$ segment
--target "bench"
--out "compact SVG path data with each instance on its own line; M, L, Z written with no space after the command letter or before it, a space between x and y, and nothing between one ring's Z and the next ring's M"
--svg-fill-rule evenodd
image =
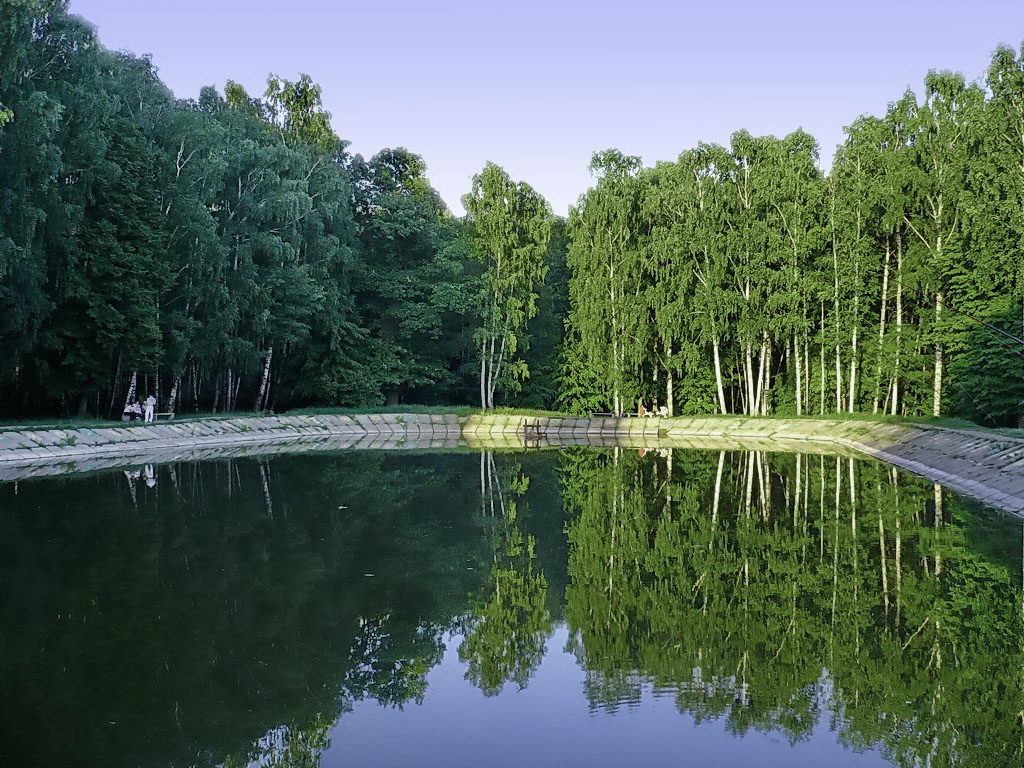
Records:
M165 417L168 420L174 420L175 412L160 412L154 414L154 420L159 421L161 417Z

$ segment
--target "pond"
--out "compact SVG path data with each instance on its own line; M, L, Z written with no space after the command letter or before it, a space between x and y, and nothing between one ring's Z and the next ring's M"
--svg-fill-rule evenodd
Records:
M1020 764L1024 748L1024 648L1021 521L879 463L828 456L779 453L575 448L561 451L470 453L360 451L178 463L0 485L0 764L14 766L656 766L1007 766Z

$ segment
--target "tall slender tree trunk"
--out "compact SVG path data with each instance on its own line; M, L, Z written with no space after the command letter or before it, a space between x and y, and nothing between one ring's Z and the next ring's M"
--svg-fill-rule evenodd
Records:
M509 330L507 325L503 330L501 343L496 360L492 360L490 370L488 392L488 408L495 408L495 399L496 385L503 367Z
M744 349L745 379L746 389L746 406L745 410L747 414L752 415L756 414L756 408L754 372L752 358L752 350L750 344L745 344Z
M804 398L805 408L808 413L812 411L810 393L811 379L810 348L808 335L805 332L803 342L804 378Z
M839 412L843 411L841 356L839 341L841 337L841 320L839 288L838 246L834 232L835 210L834 190L833 189L832 206L833 232L832 242L833 260L833 299L835 334L835 389L836 411Z
M175 377L169 396L167 406L167 411L172 414L174 414L176 405L177 397L180 385L180 377Z
M883 356L886 328L889 278L891 254L891 246L890 239L887 235L886 239L882 286L878 344L875 383L872 405L872 413L877 414L879 410L879 404L881 396L883 361Z
M668 364L666 367L666 406L669 417L674 416L674 376L672 370L672 365L671 360L673 353L673 348L669 344L667 348Z
M893 367L890 410L890 415L896 415L898 411L900 370L901 363L903 326L903 285L902 262L902 239L897 231L896 236L896 281L895 358Z
M766 359L765 345L762 341L760 352L755 394L751 413L757 415L761 413L762 407L762 397L764 393Z
M940 339L935 345L932 416L939 417L941 413L944 366L944 345ZM935 298L935 322L937 327L940 323L944 302L944 292L938 291Z
M855 408L856 394L857 363L858 349L858 325L855 319L852 333L851 344L851 353L849 379L848 404L848 412L853 413ZM855 300L855 309L858 302L859 296Z
M858 351L859 328L861 320L860 315L861 284L860 269L860 260L858 255L855 260L854 283L854 297L852 317L851 350L848 399L848 412L853 413L855 408L857 397ZM858 240L860 231L860 214L858 210Z
M819 346L820 366L820 389L819 412L821 416L825 413L826 385L826 369L825 346L825 323L824 300L822 300L820 307L821 324L820 326L822 338Z
M137 371L133 371L129 381L129 385L125 400L124 410L127 410L128 406L131 404L132 400L135 396L137 384Z
M119 350L113 383L111 390L111 396L109 408L109 414L113 417L119 415L114 412L114 410L120 379L122 364L123 350Z
M480 375L480 402L482 410L487 408L486 389L486 377L487 373L486 356L486 343L482 343L481 348Z
M485 408L493 408L493 403L492 395L493 389L493 382L495 374L494 368L495 358L495 339L493 331L489 340L488 357L487 374L486 391L486 401Z
M762 394L762 415L768 415L769 411L769 395L772 385L772 362L774 355L774 348L771 338L766 335L765 358L765 379L764 388Z
M622 408L620 384L622 379L621 350L620 346L621 340L618 319L617 301L615 287L615 266L613 260L609 264L609 289L612 338L613 394L613 405L614 415L617 416L622 413Z
M836 411L840 413L843 409L842 376L841 351L838 342L835 347L835 393Z
M264 362L262 377L255 404L255 410L260 411L264 410L268 398L273 351L273 345L268 347Z
M720 344L717 335L713 340L713 355L717 394L720 412L723 416L728 413L724 390L722 370L720 355Z
M796 411L797 416L801 416L803 412L802 388L803 388L800 351L799 342L796 331L794 331L792 339L794 359Z

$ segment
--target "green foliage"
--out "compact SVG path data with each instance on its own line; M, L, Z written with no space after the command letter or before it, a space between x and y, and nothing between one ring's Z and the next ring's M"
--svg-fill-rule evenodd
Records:
M563 360L561 403L574 410L634 410L642 404L688 413L806 414L866 410L906 416L956 414L1004 425L1023 413L1024 387L1012 349L975 322L1024 303L1024 275L1019 244L1024 240L1024 66L1013 49L999 48L989 73L989 95L952 72L929 72L921 100L911 91L891 104L884 118L862 117L850 125L827 179L817 168L818 148L813 138L800 130L780 139L737 132L728 147L701 145L651 169L611 149L595 155L592 167L599 177L570 217L568 328Z
M445 403L467 401L472 390L480 269L471 257L464 223L453 219L427 180L422 159L402 148L382 151L368 162L348 154L323 108L320 87L304 74L295 82L271 74L261 99L230 80L222 93L206 87L195 101L175 101L147 59L103 50L89 25L68 14L62 1L19 2L7 5L0 23L0 329L0 410L7 414L72 413L119 417L126 396L156 394L162 406L181 411L263 410L313 404L364 405L415 399Z
M568 312L568 269L566 260L568 241L565 219L557 218L553 221L551 240L545 256L546 274L543 283L537 288L537 315L529 321L526 331L530 343L523 356L530 376L514 399L515 405L534 408L553 409L558 400L560 387L559 378L565 332L565 318Z
M156 764L197 767L267 765L295 768L316 766L335 722L361 701L397 708L420 702L427 688L426 673L440 662L446 643L468 608L468 595L481 587L491 554L479 521L464 513L479 501L472 456L388 456L367 452L342 456L306 456L284 461L243 460L158 466L153 488L119 471L57 481L65 504L51 505L53 485L0 485L6 534L0 546L7 569L0 591L6 609L0 620L6 650L0 663L5 721L23 705L19 731L3 747L6 761L20 765L59 765L77 744L76 765L108 768ZM51 578L36 578L43 562Z
M666 452L662 455L588 451L566 455L562 465L563 493L569 510L569 579L565 610L574 652L588 674L586 690L592 707L613 710L624 700L636 701L644 689L674 692L678 708L699 721L721 719L732 733L773 730L795 742L809 737L824 718L842 743L857 748L880 748L896 766L1013 765L1020 755L1022 621L1019 586L1019 526L1006 517L991 521L1013 538L1008 562L987 557L968 541L975 514L947 498L942 490L881 465L828 457L750 453Z
M420 157L402 148L383 150L366 163L358 160L356 166L359 219L364 257L352 273L359 328L367 330L366 354L370 361L376 387L392 405L412 398L445 402L467 402L469 373L463 368L472 354L472 330L480 272L469 256L469 245L459 221L454 220L425 177L426 165Z
M474 178L462 221L453 217L427 179L425 159L400 146L366 159L349 154L323 107L321 87L304 74L294 81L271 75L261 97L234 82L202 90L195 100L175 100L148 59L104 50L90 26L68 12L65 0L11 0L0 19L0 415L118 416L127 397L152 393L176 412L468 402L615 412L664 407L670 414L730 413L800 415L863 411L905 416L965 416L999 427L1023 416L1024 388L1014 350L975 320L1015 329L1014 308L1024 304L1024 55L1006 46L995 50L984 88L950 72L929 71L920 96L908 90L880 116L853 120L827 177L819 170L816 140L800 129L780 138L737 131L726 146L701 144L651 168L613 148L593 154L595 182L562 225L537 192L490 163Z
M306 74L302 74L296 83L273 75L268 78L264 101L270 120L288 141L299 143L330 155L340 152L343 145L330 126L330 114L322 110L321 88Z
M547 582L542 574L496 567L492 572L493 587L487 602L477 606L474 612L474 624L460 648L460 658L468 664L466 677L489 696L498 695L506 682L513 682L521 689L525 688L532 673L540 664L546 650L545 642L553 628L546 604Z
M956 411L977 423L991 425L1014 424L1024 412L1024 394L1020 385L1024 378L1024 351L1011 339L997 335L987 328L975 327L967 336L966 349L956 360L950 371L958 382ZM997 310L984 318L989 324L1023 338L1021 301L1005 300L992 302L993 308L1006 307L1002 312Z
M480 363L479 391L481 405L486 408L494 408L496 391L518 391L521 382L529 376L529 367L521 355L528 347L527 324L538 312L536 290L548 271L545 258L552 232L553 217L546 201L524 182L514 183L502 168L489 162L480 174L474 175L471 192L463 199L470 223L474 254L485 266L480 302L481 326L476 336Z
M1018 765L1024 685L1020 518L995 512L882 464L827 456L686 450L575 449L549 455L370 451L163 464L154 468L155 487L121 471L0 485L5 535L0 539L2 636L0 713L20 724L5 741L5 756L16 765L58 765L74 746L80 766L137 766L139 761L184 766L315 766L335 727L360 702L401 709L428 699L430 673L456 644L467 680L490 696L528 686L548 652L557 621L582 671L581 702L606 714L656 695L699 723L713 720L735 735L758 731L794 742L830 732L847 748L879 751L897 767Z
M524 689L546 653L546 642L552 633L554 624L548 608L548 580L536 564L536 539L524 531L522 525L526 506L522 498L529 488L530 478L520 472L514 460L499 466L492 453L481 453L481 513L492 521L493 564L488 585L477 598L468 621L465 638L459 650L459 658L467 664L466 678L490 697L499 694L507 682L515 683L520 690Z

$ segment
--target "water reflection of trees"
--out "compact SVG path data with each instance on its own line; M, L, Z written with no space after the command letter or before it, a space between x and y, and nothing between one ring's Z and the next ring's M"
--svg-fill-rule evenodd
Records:
M466 595L478 590L492 557L475 510L479 491L473 479L474 455L397 456L351 454L287 458L270 462L241 460L156 467L157 484L129 486L121 472L0 487L0 605L0 720L6 725L0 760L5 765L187 766L244 765L259 756L273 765L308 765L325 745L328 727L357 701L368 698L394 707L423 698L426 672L440 660L446 635L466 612Z
M0 717L6 728L0 751L2 764L177 766L317 766L336 719L363 699L397 707L424 699L427 672L440 661L449 633L462 634L466 678L490 696L510 685L524 688L544 658L565 577L558 493L567 505L569 551L564 613L592 707L611 709L638 701L652 686L698 720L721 719L735 732L769 728L797 741L825 722L852 748L881 747L899 766L1000 766L1020 763L1024 704L1019 523L968 508L930 485L879 465L833 458L749 453L578 451L561 454L557 484L547 459L532 454L392 455L372 453L156 466L152 485L119 473L0 486L0 644Z
M504 461L496 462L493 452L480 453L481 513L491 521L493 561L487 585L475 599L459 654L467 666L466 678L489 696L499 694L506 683L514 683L522 690L543 659L554 624L548 606L548 580L537 564L537 540L532 534L524 532L520 519L525 503L522 498L529 488L530 480L511 457L503 457Z
M827 722L850 747L880 747L898 766L1002 766L1019 763L1022 755L1022 611L1019 562L1001 563L968 544L972 512L945 498L941 489L878 464L832 458L752 453L652 455L590 451L566 455L562 471L570 518L569 580L565 612L572 632L570 646L587 672L587 694L593 707L610 708L638 699L644 686L674 693L679 708L698 719L723 718L734 733L754 728L782 731L795 741L807 737L816 723ZM1005 519L1003 533L1020 545L1020 525Z

